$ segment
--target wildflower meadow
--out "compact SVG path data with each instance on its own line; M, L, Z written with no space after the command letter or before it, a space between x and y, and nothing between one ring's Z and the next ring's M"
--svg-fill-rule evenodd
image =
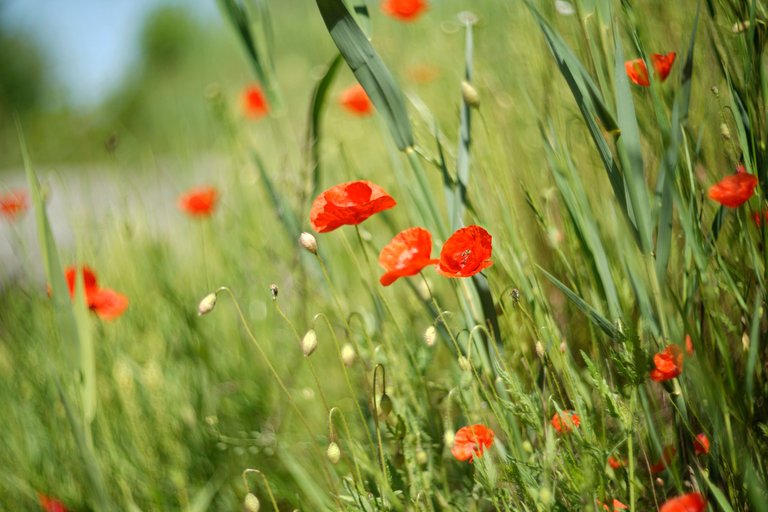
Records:
M58 154L38 120L8 112L6 171L0 170L0 224L9 254L0 278L0 433L0 509L11 511L326 511L768 511L768 202L768 66L768 4L761 0L305 0L219 0L216 12L224 30L216 59L189 52L187 68L163 64L153 69L208 83L189 96L159 80L135 82L153 98L138 124L115 123L99 152L73 142ZM60 158L76 169L96 160L107 170L97 175L64 173L50 162Z

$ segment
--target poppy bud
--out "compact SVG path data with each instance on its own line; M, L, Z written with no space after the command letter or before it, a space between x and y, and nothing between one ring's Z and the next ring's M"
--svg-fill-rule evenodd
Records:
M750 27L750 23L749 19L744 21L736 22L732 27L732 32L735 33L741 33L747 31Z
M260 509L260 503L257 497L253 494L249 492L245 497L244 502L244 508L246 512L258 512Z
M432 347L435 346L437 333L436 328L431 324L425 331L423 336L425 342L428 347Z
M351 367L354 363L356 358L356 353L354 348L350 343L345 343L341 348L341 356L342 360L347 367Z
M567 349L567 344L564 340L560 345L560 351L561 353L565 353Z
M480 103L478 91L470 83L466 81L461 81L461 90L463 99L466 104L472 108L478 108Z
M422 466L428 463L428 454L422 449L417 449L415 456L416 463Z
M381 419L385 419L392 412L393 406L391 398L385 393L384 393L379 400L378 407L378 412Z
M730 135L730 131L727 125L728 124L722 123L720 126L720 132L722 137L726 140L730 140L731 136Z
M201 316L206 314L210 312L214 307L216 303L217 297L216 293L210 293L201 300L198 306L198 315Z
M532 444L528 441L527 440L522 443L522 447L525 452L529 453L533 453L533 448Z
M552 504L552 495L551 491L547 488L541 488L539 491L539 500L541 504L546 506Z
M471 371L471 364L469 360L469 359L462 355L458 357L458 364L461 370L466 372Z
M330 462L335 465L340 461L341 456L341 452L339 447L336 442L331 442L327 449L326 454Z
M272 297L273 300L276 300L278 296L278 292L279 290L277 285L275 284L271 284L270 286L270 290Z
M304 249L313 254L317 254L318 247L316 238L311 234L307 232L302 232L299 238L299 243Z
M544 358L546 354L544 347L541 341L537 341L535 345L535 349L536 353L540 358Z
M317 347L317 337L315 331L311 328L304 336L301 342L301 347L305 357L309 357L313 353Z
M451 430L446 430L444 433L444 444L449 447L453 446L455 439L455 435L453 431Z

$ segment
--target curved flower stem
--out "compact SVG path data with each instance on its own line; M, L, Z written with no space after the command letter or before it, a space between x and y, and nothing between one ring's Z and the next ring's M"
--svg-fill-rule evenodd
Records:
M364 481L356 457L352 448L352 443L353 439L346 419L342 411L337 407L335 406L330 409L328 414L329 432L329 438L332 442L336 437L333 421L333 413L336 412L337 416L341 417L342 422L350 450L351 457L354 465L357 478L356 485L363 485Z
M436 300L428 281L422 272L419 273L427 289L430 298L437 313L438 319L445 327L446 332L448 333L458 356L462 356L464 354L457 339L446 322L443 316L443 312Z
M232 299L241 322L249 338L260 354L273 377L280 387L297 416L305 428L311 439L314 439L314 432L278 373L271 362L269 357L256 338L245 319L244 314L235 294L229 287L223 286L214 291L217 296L221 291L226 291ZM335 494L335 483L327 468L323 464L323 470L328 481ZM323 455L313 441L311 445L316 452L317 460L322 460Z
M307 362L320 395L323 406L325 411L329 411L329 406L313 363L310 357L303 357ZM301 347L302 339L298 331L293 324L284 313L277 300L273 301L276 310L286 323L290 326L299 345Z
M270 485L268 480L264 474L260 471L256 469L248 468L243 471L242 476L246 491L250 493L250 488L248 483L247 476L250 473L254 473L259 475L263 478L267 492L269 496L275 512L280 512L278 507Z
M382 378L382 386L381 384L382 395L386 393L386 374L384 366L378 363L374 369L373 378L372 401L374 412L374 423L376 431L378 453L382 472L387 486L389 481L384 458L380 427L379 426L379 417L376 396L376 389L377 377L379 368L381 368Z
M313 319L313 324L320 316L325 320L327 327L333 338L339 360L350 396L356 407L361 421L361 425L366 434L371 447L374 447L374 441L367 426L367 422L365 416L359 403L355 396L355 392L351 382L347 368L341 356L341 348L335 332L328 318L325 314L319 313Z

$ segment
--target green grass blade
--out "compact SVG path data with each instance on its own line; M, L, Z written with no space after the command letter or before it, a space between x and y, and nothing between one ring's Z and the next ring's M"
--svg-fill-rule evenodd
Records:
M747 396L749 404L754 404L754 382L756 365L761 346L761 338L759 333L762 309L762 301L764 298L764 292L760 288L755 295L753 310L751 321L750 338L750 345L748 357L746 373L745 373Z
M322 172L320 158L320 146L322 130L322 116L330 88L332 84L342 60L341 55L337 55L331 62L322 77L318 82L313 91L310 108L307 139L307 146L309 150L309 155L311 179L311 186L310 197L313 198L317 196L322 178Z
M642 153L641 149L639 129L629 82L625 69L623 51L618 29L614 26L615 52L615 66L614 75L618 124L621 131L621 136L617 142L617 147L625 172L624 176L627 184L627 195L629 196L636 228L638 232L640 247L645 254L649 254L652 249L652 227L647 185L645 179Z
M344 0L348 8L355 18L359 27L370 41L372 38L372 25L368 8L365 0Z
M253 158L259 175L272 205L288 236L293 239L302 231L300 224L293 210L290 205L279 192L268 172L264 163L257 153L253 152Z
M373 103L380 115L384 117L398 149L404 151L415 144L402 93L391 74L342 0L316 0L323 19L330 34L340 52Z
M462 95L460 111L459 137L457 154L456 171L457 181L448 208L451 220L451 226L454 231L464 226L463 218L466 201L470 170L471 122L471 107ZM465 81L471 84L473 73L473 39L472 24L467 22L465 37Z
M612 323L603 316L594 308L586 302L567 286L541 267L537 265L539 269L545 276L549 280L569 298L583 313L587 315L592 323L599 328L612 339L619 340L623 339L621 334Z

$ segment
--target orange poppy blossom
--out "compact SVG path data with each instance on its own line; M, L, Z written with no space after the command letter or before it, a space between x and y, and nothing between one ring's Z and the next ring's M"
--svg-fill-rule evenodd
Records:
M628 506L624 504L617 499L613 499L612 506L610 506L606 503L602 503L598 501L598 504L602 505L603 509L609 512L619 512L622 510L627 510Z
M657 462L650 466L650 470L652 474L655 474L664 471L669 465L676 454L676 448L670 445L668 445L663 448L661 456Z
M704 512L708 506L706 500L699 492L694 492L673 498L664 502L658 512Z
M625 70L630 80L637 85L645 87L650 86L649 75L645 61L641 58L636 58L625 62ZM661 81L665 81L671 71L671 69L676 57L676 52L670 52L666 54L661 54L655 53L651 54L651 61L656 74Z
M183 211L193 217L202 217L211 215L218 199L218 193L217 189L211 186L200 186L189 190L180 196L178 203L178 207Z
M736 172L738 173L727 176L711 187L708 192L708 197L726 207L731 208L736 208L750 199L754 193L754 191L758 184L758 178L751 174L744 172Z
M701 433L696 436L694 443L694 450L696 455L708 454L710 450L710 442L706 434Z
M450 451L456 459L460 461L468 461L472 463L474 457L481 457L485 449L490 447L494 440L495 435L493 430L482 424L461 427L455 434L453 446Z
M313 228L320 233L326 233L334 230L344 225L358 225L374 214L394 207L397 202L379 186L369 181L359 180L338 184L324 191L314 200L310 210L310 222Z
M22 213L28 209L28 201L26 193L22 190L12 190L4 194L0 195L0 213L9 220L14 220Z
M690 335L686 335L685 338L685 343L686 351L688 355L693 355L694 353L694 347L692 339Z
M339 104L350 113L357 116L365 116L370 115L373 111L373 105L365 90L359 83L355 83L344 90L339 97Z
M656 382L661 382L673 379L681 374L683 366L683 354L681 349L677 345L671 344L666 347L663 351L656 354L653 358L655 367L650 373L650 378Z
M45 512L67 512L68 510L63 503L56 499L52 497L46 495L42 493L38 493L39 502L41 506Z
M437 270L441 274L448 278L470 277L491 266L492 262L490 259L492 251L492 237L483 227L472 225L460 229L451 235L442 247Z
M111 289L99 287L95 273L87 266L83 266L79 269L82 274L86 302L89 308L93 311L101 318L107 320L112 320L121 316L128 306L129 302L127 297ZM65 277L71 298L74 299L77 273L78 269L74 267L68 267L65 271Z
M554 414L551 420L551 423L554 429L559 433L569 433L575 428L579 427L580 423L580 417L573 411L563 411Z
M382 250L379 257L379 264L387 271L380 277L380 283L384 286L388 286L401 277L411 276L419 273L424 267L438 262L438 259L430 259L432 247L432 237L429 231L420 227L412 227L397 234Z
M625 466L626 462L624 460L618 459L612 456L609 456L607 462L609 466L615 470L619 469Z
M401 21L413 21L423 13L427 8L427 4L426 0L383 0L381 4L381 10L386 14Z
M258 119L268 114L269 110L269 105L265 96L261 88L257 85L252 85L247 87L243 90L241 99L242 105L242 110L245 117L251 119Z

